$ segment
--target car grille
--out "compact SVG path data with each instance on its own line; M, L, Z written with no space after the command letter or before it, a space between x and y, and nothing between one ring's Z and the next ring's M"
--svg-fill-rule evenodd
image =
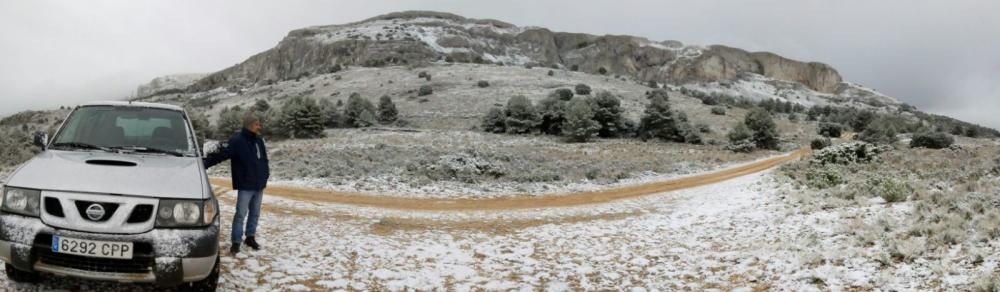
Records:
M115 259L88 257L68 254L54 253L51 249L52 236L43 234L36 237L34 248L40 262L50 265L95 272L116 273L124 273L143 274L152 272L155 264L155 260L153 256L152 245L148 243L138 242L134 243L133 259Z
M86 213L87 208L93 204L97 204L101 206L105 211L104 215L100 218L94 221L102 222L107 220L112 217L119 206L119 204L111 203L89 202L87 201L76 201L75 204L80 214L81 218L85 218L89 219Z

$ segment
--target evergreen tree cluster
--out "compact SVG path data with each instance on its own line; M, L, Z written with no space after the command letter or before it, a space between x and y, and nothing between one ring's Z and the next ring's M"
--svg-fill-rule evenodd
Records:
M289 98L281 107L274 107L265 100L259 100L246 111L238 106L223 108L214 128L210 126L203 114L190 114L192 123L199 135L199 142L207 136L220 140L226 140L241 129L243 118L247 111L253 112L261 121L264 126L262 136L280 139L286 138L301 139L319 138L324 136L324 128L356 128L396 124L400 122L398 109L389 96L382 96L377 106L357 93L352 93L345 104L339 99L336 104L329 100L304 97Z
M494 133L523 134L539 133L549 135L564 136L569 142L586 142L595 137L606 138L618 138L637 137L644 140L655 139L674 142L703 143L698 129L690 125L684 113L671 110L665 94L655 94L651 99L639 124L626 118L620 97L606 91L601 91L591 96L583 95L575 95L570 89L557 89L536 104L523 96L515 96L508 101L505 107L492 107L483 118L480 126L484 131Z

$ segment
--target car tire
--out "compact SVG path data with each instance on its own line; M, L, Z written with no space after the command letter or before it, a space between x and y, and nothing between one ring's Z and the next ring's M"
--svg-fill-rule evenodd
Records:
M211 292L216 291L218 284L220 269L220 261L218 256L213 270L206 278L202 280L189 283L184 285L186 289L181 289L184 291Z
M26 283L35 283L39 282L40 278L37 273L28 271L23 271L16 268L10 264L5 264L5 270L7 278L15 282Z

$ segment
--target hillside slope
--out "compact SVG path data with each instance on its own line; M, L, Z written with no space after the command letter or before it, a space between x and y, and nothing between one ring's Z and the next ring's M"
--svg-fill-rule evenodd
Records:
M451 63L467 63L540 66L598 74L627 76L639 82L691 86L708 91L728 91L754 98L771 98L809 105L856 100L887 105L899 105L898 100L843 80L837 70L826 64L792 60L767 52L748 52L741 49L718 45L704 47L684 44L678 41L653 41L642 37L610 35L601 36L578 33L556 32L537 27L519 27L502 21L471 19L447 13L415 11L388 14L349 24L308 27L292 31L276 47L253 56L241 63L192 82L187 91L191 93L223 88L233 91L269 85L282 81L335 72L344 66L380 67L397 65L416 66ZM139 94L144 98L152 94Z

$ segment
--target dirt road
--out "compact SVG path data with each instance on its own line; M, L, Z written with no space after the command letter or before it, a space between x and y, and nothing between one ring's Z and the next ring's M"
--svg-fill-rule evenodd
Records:
M469 199L422 199L380 196L356 193L273 185L268 187L267 194L298 200L322 203L332 203L401 210L436 211L491 211L540 208L569 207L605 203L659 193L684 189L711 184L746 175L763 171L803 156L808 153L808 149L805 148L783 155L713 172L670 180L591 192L585 192L534 197L528 196L509 198ZM222 187L231 186L231 180L222 178L212 178L210 183Z

